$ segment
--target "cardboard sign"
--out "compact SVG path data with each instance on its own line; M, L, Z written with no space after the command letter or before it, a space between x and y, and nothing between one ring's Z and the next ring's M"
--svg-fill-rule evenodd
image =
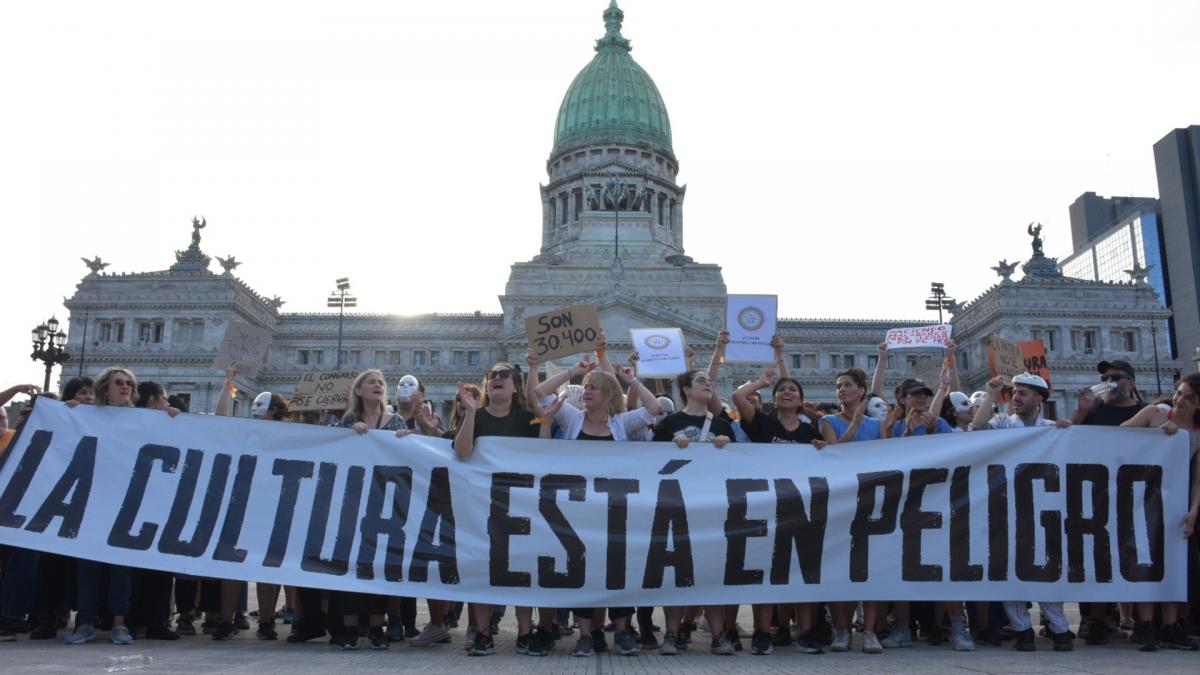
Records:
M231 322L226 331L219 350L213 362L213 368L224 369L236 363L239 373L254 378L265 364L265 360L272 340L272 330L237 322Z
M530 317L525 320L529 347L539 362L555 359L564 356L595 350L598 345L600 326L596 308L591 305L577 305Z
M941 373L943 362L941 359L929 358L924 359L919 359L911 365L911 375L913 378L921 381L936 392L939 388Z
M889 349L897 349L927 347L945 347L951 337L952 325L948 324L933 325L918 327L907 327L890 329L886 334L885 341Z
M346 371L329 371L305 373L298 383L289 406L289 411L296 412L319 410L343 410L347 408L350 389L360 372L355 370Z
M730 335L730 341L726 349L725 362L770 363L774 361L774 351L770 343L776 331L777 307L777 295L727 295L727 304L726 328Z
M1042 377L1052 389L1051 375L1048 367L1044 343L1040 340L1021 341L1017 344L1021 351L1025 365L1026 372Z
M684 353L684 344L682 332L679 328L640 328L630 330L632 346L639 356L637 371L638 377L672 377L687 371L687 360Z
M995 335L991 335L988 339L989 345L987 349L990 378L1000 375L1010 378L1025 371L1025 360L1020 347Z

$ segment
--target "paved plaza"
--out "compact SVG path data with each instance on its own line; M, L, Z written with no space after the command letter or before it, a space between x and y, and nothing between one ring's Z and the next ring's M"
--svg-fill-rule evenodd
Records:
M463 648L463 628L452 630L453 644L416 649L400 642L383 652L367 650L363 639L357 652L344 652L330 647L324 639L300 645L283 642L289 627L282 627L280 641L261 642L248 630L228 641L218 642L203 634L173 642L138 640L130 647L117 647L106 642L107 633L99 634L96 643L69 647L58 641L31 641L23 634L18 642L0 644L1 673L65 672L106 672L106 668L128 664L111 664L108 659L118 656L149 656L149 664L127 672L146 673L316 673L395 671L441 673L485 672L495 675L532 672L589 674L622 673L858 673L1088 673L1122 675L1144 671L1194 674L1200 671L1200 652L1162 651L1142 654L1127 642L1101 647L1089 647L1077 640L1074 653L1053 653L1049 640L1040 639L1036 653L1015 653L1009 648L981 647L974 653L955 653L948 645L886 651L883 655L869 655L859 652L800 655L787 646L768 656L751 656L748 649L728 658L708 654L708 633L699 630L689 651L676 656L662 656L646 650L635 657L622 657L609 652L586 660L570 655L576 635L567 636L549 656L539 658L515 654L515 620L509 610L496 640L497 655L489 657L468 657ZM749 607L743 607L738 622L744 627L750 625ZM425 608L421 602L419 624L424 622ZM663 625L661 611L656 614L655 624ZM1078 617L1068 613L1074 626ZM861 646L856 634L855 647Z

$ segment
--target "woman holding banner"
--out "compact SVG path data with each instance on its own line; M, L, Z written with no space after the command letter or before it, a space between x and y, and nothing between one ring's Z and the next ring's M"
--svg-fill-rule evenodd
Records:
M461 403L464 415L452 445L459 459L468 461L475 451L475 440L482 436L549 438L551 420L561 403L557 402L539 416L529 406L518 368L508 362L498 362L486 373L482 399L477 401L465 384L459 382L457 398ZM539 627L536 635L532 633L532 607L516 607L518 626L517 653L544 656L553 649L554 639L550 629L555 613L553 609L542 608L539 613ZM468 651L469 656L487 656L495 653L495 646L490 631L493 606L485 603L471 603L474 637Z
M544 407L557 402L553 392L572 378L582 376L581 409L568 403L560 404L554 417L566 440L625 441L637 439L641 431L650 425L661 410L658 400L638 379L631 367L617 367L614 375L595 368L597 364L584 360L567 370L550 377L544 383L538 384L538 364L531 351L527 356L530 368L526 391ZM631 655L640 651L628 622L635 611L632 606L608 609L614 625L614 645L621 655ZM596 608L573 609L581 632L573 654L582 657L591 656L594 652L592 621ZM642 406L626 412L626 396L622 383L636 394ZM642 630L651 630L647 624Z
M865 415L868 397L866 372L862 368L853 367L837 374L835 388L840 407L838 414L825 415L820 419L819 425L824 441L829 444L871 440L878 440L881 436L881 422ZM851 602L830 603L834 632L831 651L840 652L848 651L850 647L850 616L853 606ZM878 602L864 601L863 605L864 621L863 652L868 653L882 653L882 647L875 633L878 608ZM885 357L882 352L876 372L881 374Z
M114 645L125 645L133 643L133 638L124 620L129 610L132 590L132 572L130 567L81 559L77 559L77 610L75 631L66 637L65 643L73 645L88 643L96 638L93 622L99 613L98 601L103 577L108 576L107 605L113 616L110 638ZM95 405L133 407L137 400L137 379L131 371L122 367L110 367L101 372L95 381L96 397ZM78 401L73 399L66 404L72 408L78 405Z
M350 388L346 413L336 426L353 429L356 435L364 435L371 429L392 431L401 436L411 433L401 416L388 412L387 407L388 386L382 372L376 369L370 369L359 374ZM387 608L388 596L355 592L330 592L330 605L339 604L345 627L338 643L342 650L352 650L357 648L359 618L365 614L368 618L368 646L374 650L388 649L389 643L383 629L383 618Z
M732 400L739 414L742 428L753 443L779 443L808 444L818 449L825 446L819 431L803 417L804 389L798 380L785 375L775 382L775 370L766 368L758 380L747 383L733 393ZM776 604L755 604L754 609L754 632L751 638L751 654L768 655L773 652L774 642L769 629ZM818 654L823 652L812 632L814 611L818 605L808 603L796 603L794 608L800 636L795 648L800 653ZM773 414L761 413L761 400L757 406L751 398L759 396L759 391L772 386ZM781 612L780 631L786 631L785 612Z
M1135 416L1121 425L1125 427L1158 427L1168 434L1174 434L1184 429L1189 435L1192 476L1190 488L1189 507L1180 525L1183 536L1188 539L1193 536L1200 507L1200 462L1196 459L1200 450L1200 373L1190 373L1179 381L1169 409L1165 410L1157 405L1144 406ZM1189 637L1187 626L1179 619L1181 608L1187 610L1187 603L1168 603L1158 603L1161 610L1162 624L1157 635L1157 641L1168 648L1194 651L1200 649L1200 645ZM1152 644L1154 633L1154 603L1138 603L1137 612L1143 633L1152 637L1144 644ZM1189 557L1195 556L1195 549L1189 549Z

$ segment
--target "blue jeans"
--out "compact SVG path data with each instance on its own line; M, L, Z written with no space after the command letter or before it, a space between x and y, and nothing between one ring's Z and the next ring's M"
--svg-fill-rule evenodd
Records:
M32 612L37 586L38 563L40 554L36 551L12 547L2 547L0 551L0 609L0 615L7 618L22 619Z
M128 614L132 585L132 573L129 567L102 563L80 559L76 561L77 573L77 609L76 626L92 623L98 614L100 587L103 574L107 571L108 581L107 605L114 617L118 616L123 617Z

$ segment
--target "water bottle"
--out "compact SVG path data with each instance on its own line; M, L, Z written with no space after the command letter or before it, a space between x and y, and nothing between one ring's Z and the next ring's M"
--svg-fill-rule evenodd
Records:
M1090 390L1095 397L1100 397L1112 390L1116 388L1116 384L1110 381L1106 381L1091 386Z
M148 667L152 663L152 659L149 655L141 654L126 655L110 657L106 659L105 668L105 672L122 672L140 669Z

